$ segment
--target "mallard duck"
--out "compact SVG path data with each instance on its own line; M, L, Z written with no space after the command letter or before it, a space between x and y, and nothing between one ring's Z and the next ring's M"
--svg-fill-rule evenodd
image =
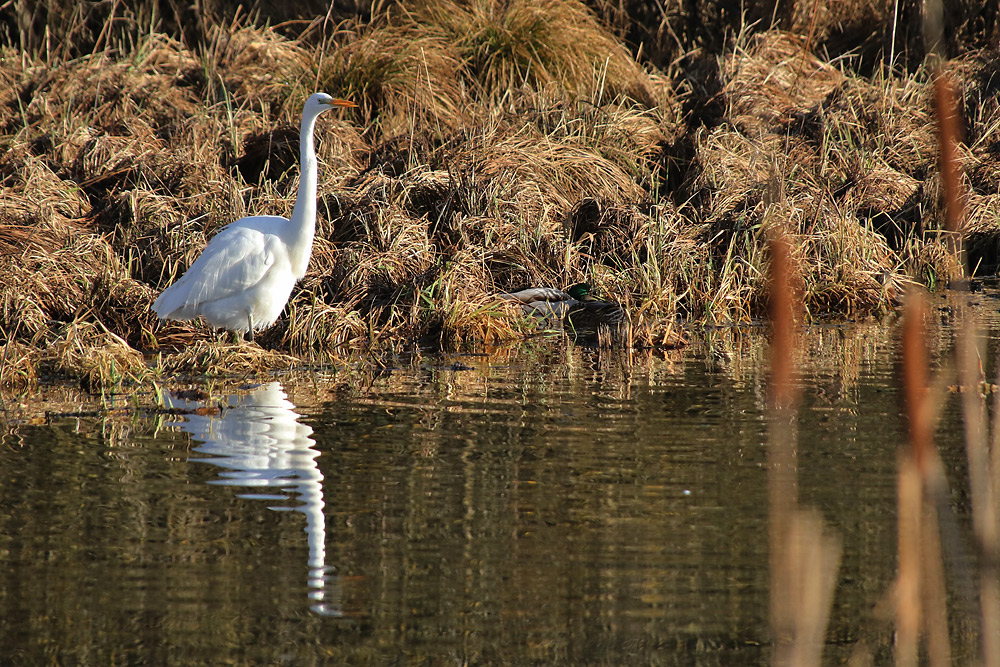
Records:
M549 287L536 287L523 289L515 292L503 293L498 296L502 299L520 304L524 313L544 320L553 325L565 324L576 330L596 330L600 325L613 326L621 322L625 316L623 308L617 303L598 300L591 293L591 286L586 283L577 283L564 291Z

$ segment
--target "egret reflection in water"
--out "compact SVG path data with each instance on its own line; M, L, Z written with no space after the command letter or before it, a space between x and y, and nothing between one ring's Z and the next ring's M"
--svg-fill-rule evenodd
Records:
M176 424L203 443L193 451L209 456L193 460L221 467L219 478L208 483L239 487L253 487L282 490L278 492L239 493L240 498L273 501L297 500L299 504L293 506L273 505L269 508L276 511L297 511L305 515L309 549L308 582L312 611L325 615L340 615L339 607L330 604L325 557L325 525L322 476L316 461L319 454L311 437L312 428L298 421L299 416L278 382L270 382L246 393L213 400L213 405L221 403L222 411L216 414L187 414ZM165 391L165 402L172 408L190 409L203 403L178 399Z

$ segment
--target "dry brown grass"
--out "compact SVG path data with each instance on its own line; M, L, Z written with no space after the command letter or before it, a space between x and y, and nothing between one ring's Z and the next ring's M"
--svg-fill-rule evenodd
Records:
M100 324L94 324L84 321L76 321L55 329L46 338L44 347L37 347L33 361L39 375L51 380L79 379L83 387L89 391L96 392L115 386L139 384L148 381L152 376L143 356L123 339Z
M14 340L9 340L6 344L0 347L0 388L11 390L17 392L25 392L35 389L38 384L38 369L33 357L36 350L33 346Z
M341 91L346 96L359 101L368 132L378 132L388 137L411 135L416 126L424 128L422 132L438 133L459 128L465 119L464 112L469 100L460 78L460 58L453 45L441 35L406 20L399 23L389 21L343 35L339 44L331 49L315 53L317 86L325 90Z
M641 101L649 101L650 95L641 69L626 49L596 18L585 5L571 0L515 0L499 3L488 0L449 1L419 3L411 16L416 23L439 29L445 41L455 44L469 78L483 86L490 99L501 99L523 86L539 90L554 84L576 95L589 95L596 89L610 98L628 96Z
M276 351L264 349L255 345L239 343L233 344L223 342L199 340L173 354L155 359L152 365L153 369L160 374L204 377L208 376L241 377L253 377L272 370L293 368L301 363L300 359Z
M695 52L661 72L640 63L590 9L575 0L524 2L456 1L388 4L368 21L307 20L303 38L241 19L206 25L196 47L155 31L106 32L94 54L0 48L0 313L5 342L28 343L83 322L119 336L137 351L178 350L218 336L198 323L156 323L148 308L156 294L185 270L219 227L248 213L290 214L296 186L298 116L303 98L316 88L358 101L360 110L321 120L316 135L321 164L318 235L310 268L278 323L260 339L265 348L310 358L334 357L345 349L390 349L418 345L465 347L527 335L530 327L494 303L493 293L530 285L590 282L602 294L625 305L630 315L627 342L644 345L675 338L677 316L718 322L748 320L763 312L766 230L778 225L788 233L804 277L806 305L813 315L862 316L893 308L896 288L912 279L935 283L949 264L940 233L943 216L927 74L865 77L817 56L810 47L831 37L826 15L817 15L814 30L742 32L717 53ZM1000 180L992 138L1000 122L990 54L970 51L948 65L959 83L969 126L961 153L966 173L969 247L990 270L1000 256L995 218Z
M695 157L682 191L690 194L709 227L716 254L728 265L731 257L742 257L751 269L724 286L734 297L727 301L741 307L760 291L761 230L777 219L795 239L794 247L806 281L806 305L811 313L863 314L891 307L897 287L913 277L932 283L946 279L950 258L941 248L944 213L941 201L931 86L923 72L909 79L862 78L837 70L803 51L803 40L778 33L754 37L722 65L722 94L727 103L724 122L694 135ZM966 154L970 168L982 163ZM995 267L995 252L988 252L983 250ZM746 311L739 307L733 315L744 318ZM996 225L984 237L995 237ZM979 234L985 223L980 215Z

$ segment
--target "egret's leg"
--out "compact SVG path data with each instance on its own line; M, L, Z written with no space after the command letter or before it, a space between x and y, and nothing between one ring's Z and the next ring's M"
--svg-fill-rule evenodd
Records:
M248 329L245 336L245 340L251 342L254 340L254 336L252 318L250 311L247 312L248 325Z

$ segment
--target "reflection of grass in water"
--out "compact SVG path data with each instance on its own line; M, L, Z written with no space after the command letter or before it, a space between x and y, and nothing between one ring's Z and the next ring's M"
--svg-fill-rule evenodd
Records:
M642 345L672 340L677 316L723 324L758 317L766 300L766 231L778 224L791 233L809 313L860 316L887 311L908 279L933 283L948 272L925 72L899 78L862 77L805 54L801 40L780 32L741 33L734 46L717 54L717 76L701 87L679 63L665 72L649 72L581 3L551 0L545 3L431 3L386 9L367 22L312 26L301 41L244 20L197 23L203 38L196 49L149 29L128 33L121 21L94 26L95 13L74 34L99 46L94 54L73 59L57 49L0 60L0 116L4 207L0 214L0 246L16 250L0 258L2 330L28 345L50 336L54 323L81 321L113 331L136 350L174 349L215 336L196 324L157 325L148 311L152 297L185 269L217 228L246 213L288 214L296 177L294 136L301 100L316 87L357 100L359 113L322 121L317 134L321 166L319 234L310 271L293 296L284 317L263 339L268 347L298 355L332 354L355 346L385 350L417 342L451 349L520 337L529 329L494 304L489 295L518 287L588 282L629 310L631 342ZM951 65L966 86L970 123L970 228L984 266L994 261L996 178L985 137L996 123L983 61L972 54Z

